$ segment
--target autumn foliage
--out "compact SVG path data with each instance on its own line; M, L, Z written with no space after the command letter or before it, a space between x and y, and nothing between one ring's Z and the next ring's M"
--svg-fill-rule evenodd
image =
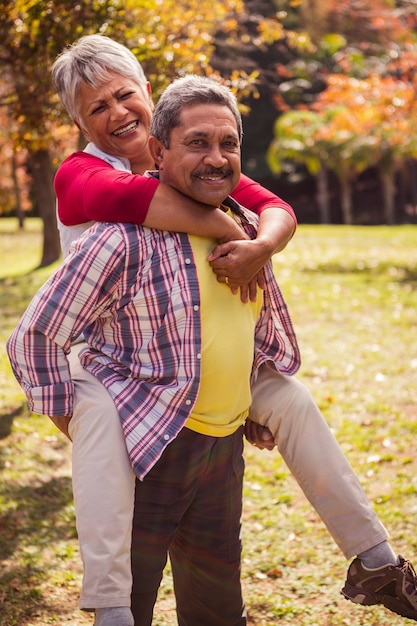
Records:
M126 44L138 56L152 85L155 99L170 81L179 75L191 72L213 75L229 84L238 95L250 131L244 148L253 162L265 159L251 143L257 137L269 138L274 130L264 125L277 119L275 133L266 158L272 171L279 173L286 159L303 166L318 179L321 220L327 219L326 176L331 170L339 180L345 221L360 221L360 216L353 215L349 200L358 175L371 166L380 173L385 202L381 221L394 222L395 177L405 163L416 156L416 109L417 21L414 2L410 0L376 0L372 3L359 0L294 0L290 1L232 0L217 3L210 0L55 0L5 0L0 17L0 134L2 146L0 161L2 167L0 215L13 211L22 216L31 207L43 218L45 226L45 246L42 264L48 264L60 254L55 225L55 202L52 185L54 171L62 159L78 145L79 137L54 94L50 79L50 67L57 54L68 44L85 34L100 31Z
M348 1L339 2L304 2L302 13L306 27L310 25L315 47L313 56L323 61L315 67L323 82L323 89L310 101L300 101L291 107L277 98L284 113L276 122L275 135L268 152L268 161L273 171L280 172L285 161L291 160L304 164L317 179L321 221L329 221L327 181L327 171L332 171L339 180L343 221L349 224L359 220L352 210L352 188L358 175L369 168L375 168L379 173L383 195L383 209L381 221L391 224L395 222L394 198L396 191L396 176L409 161L417 158L417 78L415 74L417 66L417 50L415 36L417 21L412 3L398 3L402 8L380 0L372 3Z

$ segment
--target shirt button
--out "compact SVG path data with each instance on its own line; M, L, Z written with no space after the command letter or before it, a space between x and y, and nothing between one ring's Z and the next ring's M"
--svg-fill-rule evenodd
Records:
M165 434L163 438L165 439L163 440L167 440L165 441L169 440L170 436L167 434Z
M191 400L189 399L188 398L185 402L186 405L190 405L191 404Z
M198 311L199 309L199 305L194 305L193 309L195 310L193 311Z
M196 356L197 359L201 360L201 353L198 353Z
M186 258L185 261L186 264L190 264L191 263L191 259L190 258Z

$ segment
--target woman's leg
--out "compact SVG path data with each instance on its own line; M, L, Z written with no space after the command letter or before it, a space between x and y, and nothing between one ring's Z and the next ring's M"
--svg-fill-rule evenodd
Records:
M379 520L363 490L352 468L348 462L307 388L294 377L283 376L269 366L263 365L260 369L258 378L252 389L252 404L249 417L256 422L268 427L273 435L279 451L288 467L298 482L305 495L315 509L346 558L350 558L386 540L387 532Z
M84 610L120 606L129 607L132 582L130 554L134 496L134 476L127 452L119 417L112 399L104 387L97 379L82 368L78 360L80 345L73 347L70 357L71 373L75 388L75 398L74 413L69 425L69 432L73 442L72 476L77 528L84 572L80 603L80 608Z

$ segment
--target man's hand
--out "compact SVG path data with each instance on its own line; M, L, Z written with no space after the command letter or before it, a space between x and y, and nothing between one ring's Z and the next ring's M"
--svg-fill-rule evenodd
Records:
M247 240L231 241L218 245L207 258L219 282L227 282L234 294L240 289L242 302L248 302L249 297L252 301L256 301L257 287L265 288L265 279L263 269L264 265L269 261L270 255L270 250L260 241L256 239L254 240Z
M72 441L68 431L68 426L71 418L70 417L60 416L53 416L55 417L49 416L51 420L60 431L71 441Z
M248 418L245 424L245 435L248 441L253 445L261 449L266 449L270 451L275 447L275 442L273 438L272 434L268 428L256 423Z

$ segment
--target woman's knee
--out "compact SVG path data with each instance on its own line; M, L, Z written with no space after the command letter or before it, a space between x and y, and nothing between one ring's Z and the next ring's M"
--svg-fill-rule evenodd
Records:
M249 413L249 418L256 422L268 427L275 436L282 423L288 419L294 423L302 421L318 410L310 392L300 381L293 377L287 377L277 373L263 372L253 388L252 404Z

